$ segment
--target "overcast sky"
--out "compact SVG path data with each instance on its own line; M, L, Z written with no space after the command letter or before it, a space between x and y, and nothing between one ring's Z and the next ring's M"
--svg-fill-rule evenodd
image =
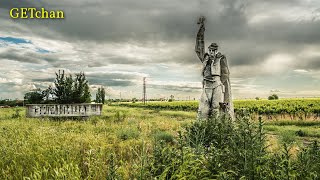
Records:
M142 97L142 78L147 76L147 90L149 98L174 96L179 99L198 98L201 92L201 63L194 52L195 38L198 27L196 23L199 16L203 15L207 17L205 37L206 47L212 42L218 43L220 51L227 56L230 68L233 99L245 98L266 97L275 91L281 97L309 97L320 96L320 2L316 0L257 0L253 1L219 0L79 0L45 0L23 0L17 1L11 0L0 3L0 98L22 98L24 93L35 88L45 88L53 82L56 70L63 69L68 73L77 73L83 70L88 77L91 89L94 95L97 88L102 85L108 90L107 94L112 98L119 98L121 92L122 98ZM66 19L62 20L12 20L9 15L9 10L15 7L43 7L49 10L64 10Z

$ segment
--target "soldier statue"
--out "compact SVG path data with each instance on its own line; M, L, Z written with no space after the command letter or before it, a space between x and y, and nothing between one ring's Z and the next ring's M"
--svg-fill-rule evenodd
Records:
M218 51L218 46L216 43L212 43L208 48L208 53L205 52L204 34L205 28L205 17L200 17L198 22L199 30L197 34L196 41L195 51L203 65L202 75L203 79L202 85L203 91L199 102L198 117L200 119L206 119L215 116L221 115L224 113L228 115L234 120L234 114L229 76L229 70L226 57L219 52Z

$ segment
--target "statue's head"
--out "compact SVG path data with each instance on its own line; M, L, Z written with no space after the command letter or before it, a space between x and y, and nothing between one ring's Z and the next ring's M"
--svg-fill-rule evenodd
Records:
M216 55L216 54L218 50L218 45L216 43L212 43L208 48L208 51L209 55L213 56Z

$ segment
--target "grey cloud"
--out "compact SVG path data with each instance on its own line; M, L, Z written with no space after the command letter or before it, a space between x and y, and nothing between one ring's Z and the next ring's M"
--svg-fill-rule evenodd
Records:
M212 1L191 1L187 3L184 1L179 0L166 2L154 1L95 1L86 3L85 1L75 2L67 1L64 6L62 2L48 1L47 6L64 8L67 13L68 11L67 23L63 21L59 22L49 22L43 23L39 21L29 24L37 26L49 26L49 29L59 34L61 38L67 38L73 40L87 40L101 42L108 42L115 41L128 42L129 40L138 41L179 41L182 39L188 39L193 45L193 39L197 30L196 19L200 14L207 16L207 28L206 39L220 42L230 40L251 40L270 41L297 40L299 43L305 40L309 41L313 41L319 37L318 24L313 22L297 24L293 23L280 21L276 18L270 22L270 25L264 24L251 27L247 24L247 9L252 8L261 2L254 3L247 1L220 1L216 0ZM266 3L271 9L280 4L289 5L299 2L293 1L285 1L279 2L274 1ZM35 33L44 33L44 31L35 31ZM26 20L21 20L22 24ZM50 36L56 36L54 33ZM42 35L49 35L47 33Z
M239 11L232 3L225 3L225 1L191 1L188 3L182 0L162 2L164 1L128 1L99 1L88 3L73 1L72 5L67 0L66 4L70 4L66 6L59 2L49 1L46 6L65 10L68 23L64 21L36 21L18 20L18 22L30 26L40 27L34 32L44 36L56 36L45 31L41 28L48 26L50 30L62 35L61 38L66 38L74 40L90 40L99 42L114 41L118 41L127 42L128 40L141 41L157 40L175 41L184 38L190 38L194 36L195 30L189 27L196 27L196 18L204 11L206 16L211 17L212 24L207 28L212 29L210 26L216 27L217 36L223 35L226 36L237 34L241 31L231 28L223 28L230 25L243 26L245 19L243 12ZM221 8L224 10L218 17L216 11L209 10L216 7Z
M34 53L10 52L1 53L0 58L37 64L43 62L56 68L69 67L73 69L83 69L87 70L93 67L101 67L111 65L136 65L147 66L162 63L172 63L192 65L199 65L200 63L194 52L195 39L197 28L196 20L201 14L207 17L205 40L207 46L213 41L220 45L219 50L226 55L232 70L233 77L252 76L261 76L261 64L270 56L276 54L288 54L295 56L304 48L308 46L320 46L320 22L316 17L319 10L320 4L315 1L306 2L298 0L270 1L212 0L187 1L183 0L147 0L135 1L127 0L119 1L111 0L73 1L69 0L63 1L49 0L45 2L26 0L22 1L8 1L1 7L7 10L12 7L27 6L45 7L49 9L61 9L66 11L66 19L57 21L47 20L10 20L8 15L0 14L0 19L4 20L2 31L7 32L14 30L17 34L21 33L45 39L60 40L68 42L74 46L76 52L67 58L60 54L43 55ZM92 52L96 46L110 45L108 43L133 44L143 47L148 47L152 51L158 51L162 48L173 49L172 53L162 54L156 54L147 61L138 57L129 57L124 54L128 52L110 53L108 49ZM269 18L260 23L249 23L250 19L260 12L269 13L274 10L280 11L297 7L306 8L314 3L310 13L314 13L314 18L307 19L303 18L290 21L284 19L274 14L274 18ZM108 86L129 86L134 84L135 79L141 77L133 75L112 73L108 74L87 74L91 84L102 84ZM318 57L301 57L297 56L291 67L305 69L320 69ZM161 88L165 90L190 91L198 90L188 87L160 86L153 85L154 88ZM168 45L163 47L157 46L157 42ZM184 49L176 47L183 44ZM72 60L74 54L77 62ZM159 77L165 75L158 73Z
M21 54L16 50L11 49L11 50L1 53L0 54L0 59L6 59L15 61L31 63L41 63L42 61L38 58L30 56L24 55L26 54Z
M136 78L141 78L139 75L130 73L93 73L91 74L87 74L87 77L90 84L95 84L107 86L120 86L122 87L135 85L134 80L138 79Z
M62 8L67 12L67 23L64 21L37 21L29 22L21 19L19 22L35 29L34 33L47 37L55 38L68 39L73 42L79 41L91 41L103 43L112 42L128 42L132 41L142 45L148 42L154 43L158 41L187 43L189 48L184 51L175 53L172 58L168 57L149 62L142 62L137 59L130 59L126 57L116 56L111 57L100 55L106 59L91 59L90 67L94 67L105 65L105 61L111 64L139 64L169 62L185 63L192 64L197 63L193 49L195 40L195 35L197 30L196 19L199 15L205 15L207 19L206 41L207 45L213 41L220 43L223 42L231 42L227 45L242 41L253 42L244 47L230 47L226 46L222 47L222 51L231 59L229 64L233 65L254 64L258 58L260 59L271 52L265 49L270 49L269 44L261 50L249 52L248 50L256 43L262 46L256 39L259 39L261 29L256 28L256 33L247 25L246 8L250 7L246 1L225 1L220 0L208 1L203 0L186 2L181 0L164 2L156 1L140 1L136 2L129 1L93 1L88 3L84 1L70 3L71 1L62 2L48 1L46 5L57 9ZM52 63L54 67L62 67L69 64L61 65L60 62L56 64Z
M17 92L16 83L12 82L7 82L9 83L1 83L0 86L0 98L3 99L7 98L11 98L13 99L18 97L18 95L21 95L21 92Z
M311 69L318 70L320 69L320 57L316 57L318 58L313 59L310 64L309 63L307 67Z
M17 85L17 83L13 82L8 82L4 83L1 83L1 87L11 87L15 85Z
M148 88L159 89L167 91L172 91L189 92L197 92L201 91L201 87L195 87L187 86L183 85L185 86L177 85L148 85Z
M300 57L299 59L300 61L298 62L297 69L301 69L314 70L320 70L320 56L315 56L311 57Z
M100 79L92 78L88 77L88 80L90 84L96 84L105 86L109 87L109 86L113 87L111 86L116 86L125 87L135 85L132 81L125 80L113 79Z
M252 35L260 42L264 42L268 43L272 42L275 44L280 43L288 45L288 49L291 47L295 47L307 44L320 44L320 33L318 30L320 27L320 22L318 21L306 20L298 22L285 22L279 19L274 19L270 20L261 24L256 25L251 31Z
M6 9L16 8L23 7L40 7L44 5L44 3L40 1L28 0L24 0L22 1L6 1L5 3L1 3L1 8Z
M47 54L45 54L34 52L29 51L25 49L19 49L19 50L12 48L8 48L7 50L1 53L0 54L0 60L3 59L4 59L21 62L26 63L32 63L37 64L46 63L52 63L53 65L57 63L61 63L61 59L57 56L56 55L51 53Z
M143 63L139 60L131 58L131 59L124 57L120 57L122 56L114 57L115 56L107 58L106 57L106 61L111 64L141 64Z
M32 79L32 81L37 82L54 82L55 78L36 78Z
M109 79L117 79L115 78L122 79L128 79L132 80L138 78L142 77L141 76L135 73L126 72L128 73L122 72L124 73L118 72L112 72L108 73L91 73L86 75L91 78Z

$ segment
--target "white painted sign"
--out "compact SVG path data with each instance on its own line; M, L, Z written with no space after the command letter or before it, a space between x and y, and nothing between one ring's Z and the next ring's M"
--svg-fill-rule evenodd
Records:
M97 115L101 115L103 105L101 104L27 104L26 107L26 116L29 117L83 117Z

